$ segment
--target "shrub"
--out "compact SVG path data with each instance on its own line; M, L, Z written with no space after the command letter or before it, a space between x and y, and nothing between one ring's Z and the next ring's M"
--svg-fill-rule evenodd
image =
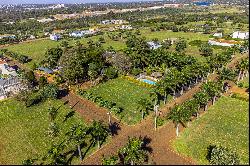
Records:
M210 145L208 148L208 152L207 159L209 160L210 164L215 165L238 165L240 161L239 158L239 156L235 153L237 152L232 151L225 147L213 145Z
M59 94L59 90L57 86L53 84L49 84L47 85L41 89L41 92L44 98L52 98L57 99Z
M137 68L133 68L131 72L131 74L135 76L141 73L143 71L141 69Z
M107 67L109 68L105 69L104 74L108 79L113 79L117 77L118 75L118 73L116 69L112 67Z
M25 106L28 107L32 106L33 105L37 104L42 101L43 97L41 93L37 92L38 93L34 93L29 96L25 102Z
M158 117L156 122L157 124L157 126L162 126L163 125L165 121L164 118Z

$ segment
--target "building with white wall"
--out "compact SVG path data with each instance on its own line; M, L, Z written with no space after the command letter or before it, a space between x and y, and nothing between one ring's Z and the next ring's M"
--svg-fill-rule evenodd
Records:
M249 32L243 32L237 31L232 34L232 38L245 39L249 39Z

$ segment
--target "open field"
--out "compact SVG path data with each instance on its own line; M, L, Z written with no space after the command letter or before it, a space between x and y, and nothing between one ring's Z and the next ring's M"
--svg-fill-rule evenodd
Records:
M206 113L202 115L199 119L192 122L191 126L186 129L181 133L180 137L176 139L173 143L173 145L177 152L190 157L198 161L199 164L209 164L205 157L207 153L207 147L212 144L221 145L236 150L240 157L242 164L249 164L249 128L248 121L249 123L248 112L248 102L223 96L217 101L215 105L210 107Z
M52 143L52 139L45 134L49 126L48 107L53 106L60 109L57 117L55 121L59 125L60 131L59 137L53 140L57 142L63 138L67 130L74 124L79 124L84 122L77 113L72 117L63 122L65 116L71 111L69 107L64 105L62 101L58 100L49 100L44 103L28 108L27 108L21 103L13 99L10 99L0 102L0 134L0 164L21 164L23 160L30 158L42 157L46 152ZM79 164L79 159L74 156L72 163ZM84 147L82 151L83 153L87 150ZM91 147L90 153L93 149ZM69 154L72 155L72 153Z
M123 112L121 113L121 117L120 117L125 123L130 124L134 124L140 121L141 119L141 113L137 110L138 105L137 103L141 97L144 97L149 99L150 95L150 88L148 88L142 87L122 78L116 78L118 79L111 80L105 83L99 85L89 90L91 92L97 96L99 96L106 100L115 102L118 106L124 108Z

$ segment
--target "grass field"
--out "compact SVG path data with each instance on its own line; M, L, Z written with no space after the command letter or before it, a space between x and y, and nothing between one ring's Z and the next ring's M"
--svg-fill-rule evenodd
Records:
M181 133L180 137L173 141L173 145L177 152L190 157L198 161L198 164L207 164L208 162L205 157L207 153L206 148L211 144L221 145L236 150L239 155L241 159L241 164L249 164L249 120L248 113L249 103L241 100L235 99L228 97L221 97L214 106L211 106L205 114L197 120L192 122L191 126L186 129Z
M21 164L23 160L29 158L42 157L46 152L52 143L52 140L45 134L49 125L48 107L53 105L57 108L60 106L58 115L56 121L60 128L60 133L59 137L55 139L55 142L62 139L66 131L74 124L79 124L84 122L77 113L72 117L67 120L68 121L63 122L64 116L68 114L71 110L67 106L63 105L63 102L59 100L50 100L33 107L27 108L21 103L13 99L9 99L1 102L0 103L0 164L14 165ZM74 157L72 163L79 164L78 158ZM84 154L85 149L81 150Z
M124 108L123 112L121 113L121 117L120 117L125 123L130 124L134 124L140 121L141 119L141 114L138 110L137 112L138 103L137 105L138 100L142 97L149 98L150 89L149 88L145 88L135 84L127 80L121 78L117 78L104 83L90 89L89 91L96 95L101 97L105 99L106 100L115 102L118 106Z

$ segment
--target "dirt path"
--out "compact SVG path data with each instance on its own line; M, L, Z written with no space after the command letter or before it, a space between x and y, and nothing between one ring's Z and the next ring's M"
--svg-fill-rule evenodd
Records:
M129 126L122 123L116 119L112 117L112 122L119 124L120 130L117 131L117 135L112 136L112 140L106 144L100 149L89 156L81 163L83 164L90 165L94 165L101 164L101 160L103 156L110 156L113 154L117 154L117 150L126 144L129 136L131 137L135 136L145 138L149 138L148 146L153 149L149 156L150 160L157 164L161 164L174 165L178 164L185 165L183 164L191 165L196 163L192 159L181 156L175 152L173 150L170 146L170 141L175 138L175 130L174 125L170 122L159 128L155 132L154 127L153 115L151 115L138 124L133 126ZM95 103L79 97L70 92L69 96L64 98L64 100L69 100L69 103L72 105L78 101L80 102L73 108L78 112L90 123L93 119L97 120L101 120L107 123L108 119L107 110L102 108L97 107ZM164 116L168 113L175 104L180 104L189 99L196 93L200 90L201 83L199 83L191 89L187 91L181 96L170 102L160 109ZM244 55L239 57L234 58L226 67L232 67L242 58L244 58L248 55ZM218 76L215 74L210 74L208 80L215 80Z

